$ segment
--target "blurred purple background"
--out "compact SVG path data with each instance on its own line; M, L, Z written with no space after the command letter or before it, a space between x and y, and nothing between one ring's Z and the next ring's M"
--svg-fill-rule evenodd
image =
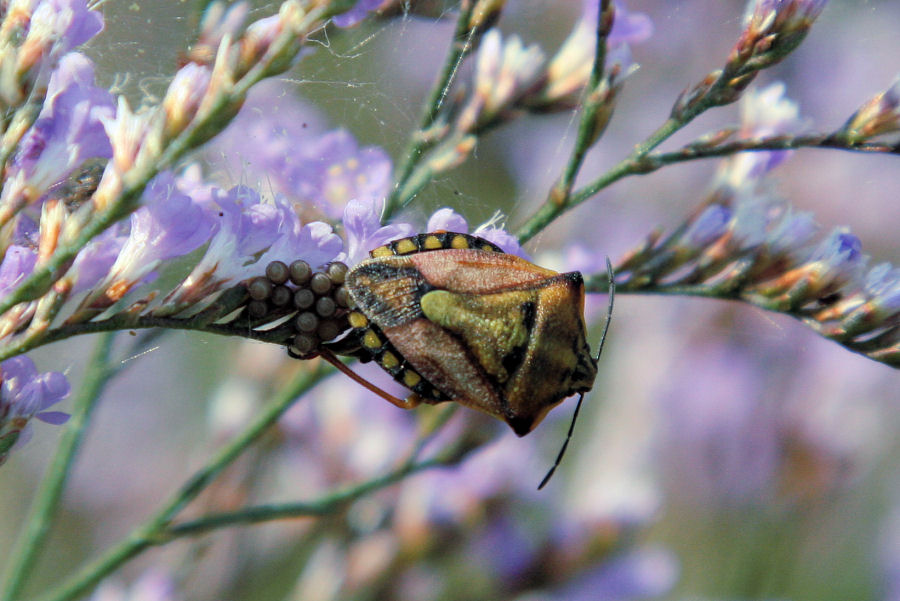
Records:
M826 600L900 599L900 486L899 430L900 389L896 372L820 338L795 320L734 303L685 298L621 296L598 376L564 465L546 491L533 491L564 435L572 403L567 401L538 431L521 440L508 431L457 469L424 474L354 505L343 523L324 526L302 520L236 529L151 550L127 566L122 575L128 581L152 567L177 576L182 592L161 592L160 599L274 599L291 589L298 599L478 599L784 598ZM64 510L41 567L46 582L121 537L174 490L295 366L279 347L172 331L150 352L135 357L105 394L70 486ZM413 442L416 420L336 375L285 419L281 429L239 462L197 506L223 510L252 502L305 498L384 470ZM305 120L348 129L362 145L381 145L396 161L454 27L449 14L441 20L405 17L335 33L280 83L310 107ZM744 3L730 0L628 1L628 8L651 16L655 35L632 51L641 68L627 81L612 123L582 171L584 182L615 163L664 120L678 92L721 64L738 34ZM888 86L900 70L900 3L831 1L803 45L783 63L759 75L755 87L782 80L813 131L835 129L867 98ZM526 118L485 137L472 160L429 186L411 210L421 221L438 207L451 206L476 225L501 209L514 230L544 197L569 152L577 124L571 115ZM900 173L897 158L805 149L776 170L777 189L799 209L813 212L824 229L847 224L874 262L898 260ZM716 161L671 166L649 176L628 178L556 222L526 247L538 263L562 270L568 244L580 241L615 258L637 243L654 226L673 227L704 198ZM182 3L171 0L133 10L113 2L104 7L108 31L90 48L108 85L116 82L134 98L163 90L189 26ZM35 439L0 471L0 540L13 536L59 433L38 424ZM581 9L578 2L511 1L499 27L553 53ZM91 341L76 338L34 354L41 369L66 369L76 387ZM665 148L738 121L736 105L705 114ZM211 172L222 181L240 182L243 174L214 161ZM485 427L478 416L459 413L451 427Z

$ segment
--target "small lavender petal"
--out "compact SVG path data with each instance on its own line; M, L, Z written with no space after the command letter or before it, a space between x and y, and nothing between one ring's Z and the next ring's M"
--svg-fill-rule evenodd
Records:
M386 197L390 183L391 162L388 156L382 149L375 147L360 148L354 138L345 130L337 130L326 134L317 140L311 149L313 155L297 164L288 177L293 183L296 190L331 217L338 217L349 200L372 201Z
M217 141L216 152L226 157L234 170L245 174L250 168L263 186L285 195L293 202L311 204L331 219L339 219L347 202L352 199L370 201L384 197L389 191L392 166L388 154L378 147L360 147L351 134L341 129L321 134L318 117L281 89L273 90L263 87L270 92L266 95L252 95L235 121Z
M777 222L773 224L767 235L766 244L773 253L788 253L796 256L813 237L819 229L812 214L808 212L796 212L789 207Z
M288 263L301 258L312 266L321 266L330 261L339 259L343 243L341 239L329 224L322 222L311 222L302 226L299 230L281 238L260 258L260 264L266 264L274 260L279 260Z
M0 363L0 429L0 440L11 441L13 446L22 446L30 436L30 420L35 417L50 424L62 424L68 419L68 415L61 412L45 410L63 399L69 394L70 388L65 376L57 372L39 373L31 359L25 356L17 356ZM5 447L0 452L0 464L4 461L11 447Z
M469 231L467 222L464 217L449 208L442 208L433 213L429 219L426 228L425 232L433 232L442 230L450 232L457 232L464 233Z
M23 48L28 49L32 46L36 48L44 48L44 60L58 58L70 50L86 42L103 29L103 17L99 12L88 8L86 0L42 0L33 11L29 30Z
M344 211L343 223L346 237L346 247L339 260L351 266L366 258L369 251L393 240L413 235L417 231L411 225L404 223L391 224L383 227L380 220L384 200L373 200L351 200L347 205Z
M529 255L524 250L521 246L517 238L503 229L490 226L481 226L473 232L473 234L497 245L506 253L513 254L528 259Z
M127 239L125 235L119 233L118 228L113 227L96 237L89 245L79 252L67 277L72 276L75 282L71 294L77 294L94 287L109 273L112 266L116 261Z
M861 247L861 241L846 228L836 228L813 252L809 259L810 262L821 261L839 268L843 265L858 264L862 258Z
M6 254L0 267L0 297L6 296L19 282L32 273L37 259L37 253L30 248L14 245L7 249Z
M683 244L691 248L703 248L724 234L727 226L732 217L732 210L722 205L715 204L707 207L689 226L682 238Z
M156 177L144 191L144 206L132 214L130 234L111 270L110 278L114 281L123 280L133 285L151 272L163 261L189 253L210 239L214 226L211 217L188 196L179 191L171 172L164 172Z
M623 1L616 0L613 27L607 39L607 43L610 47L625 44L634 44L643 42L650 38L654 31L654 26L649 16L643 13L629 12ZM599 0L583 0L581 20L596 29Z
M607 39L607 44L612 47L627 44L635 44L644 42L654 34L654 26L649 16L643 13L631 12L627 10L624 2L615 1L615 16L613 26ZM589 4L597 5L597 0L589 0Z
M872 303L877 306L880 310L890 314L900 312L900 268L896 268L888 263L882 263L872 268L866 277L864 286L865 290L872 298Z
M68 53L51 76L46 100L37 120L21 142L14 163L14 168L22 171L29 185L45 190L51 185L62 180L76 167L91 158L108 158L113 154L102 120L112 118L115 109L112 95L107 91L95 86L93 65L89 59L78 53Z

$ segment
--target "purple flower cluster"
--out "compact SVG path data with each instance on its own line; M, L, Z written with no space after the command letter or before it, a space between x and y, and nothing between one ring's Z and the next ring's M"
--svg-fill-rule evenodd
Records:
M31 436L31 419L35 418L46 423L58 425L66 422L69 416L64 412L47 410L69 394L69 385L62 373L56 372L39 373L30 358L19 356L0 363L0 465L5 461L13 447L17 445L22 446Z
M370 249L423 229L407 223L381 224L392 164L380 147L361 147L346 130L325 131L296 100L261 90L246 106L215 147L244 175L254 174L261 185L223 187L205 180L198 165L179 173L164 171L150 181L129 221L113 224L81 249L53 287L56 307L76 295L83 295L65 319L67 324L88 322L119 307L159 317L201 310L227 288L259 274L268 262L303 259L315 268L335 259L352 264L364 258ZM0 267L0 299L10 294L97 212L106 209L126 184L125 174L143 162L155 139L163 140L184 128L195 113L202 112L219 81L203 61L187 63L175 77L161 105L163 119L132 111L126 102L94 84L94 64L84 55L69 51L102 29L102 18L82 1L46 1L40 2L32 17L32 31L56 30L57 40L35 68L49 71L45 100L35 122L25 131L10 162L0 198L0 220L15 224ZM48 320L38 300L19 304L0 319L0 335L10 340L25 335L38 318ZM247 12L238 5L225 12L211 11L204 23L204 38L211 48L236 34ZM150 286L174 259L192 261L191 273L161 294ZM515 252L522 252L513 237L489 223L475 232ZM447 209L433 218L430 227L468 231L467 222ZM253 31L263 36L262 25L253 24L242 42L241 53L253 46ZM84 191L78 191L75 180L88 182ZM38 42L26 36L25 47Z

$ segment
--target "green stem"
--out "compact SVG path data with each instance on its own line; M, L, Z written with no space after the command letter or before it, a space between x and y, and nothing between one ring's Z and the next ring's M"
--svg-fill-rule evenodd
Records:
M653 150L686 124L670 119L636 147L630 155L600 177L574 193L559 199L549 198L521 227L516 234L522 244L528 241L563 213L579 205L613 183L629 175L646 172L642 159Z
M194 319L184 319L164 317L144 316L136 318L126 316L124 317L115 317L105 320L66 325L48 331L46 335L38 340L24 340L0 349L0 361L19 355L39 347L80 335L104 332L158 328L197 331L226 336L238 336L257 341L284 344L289 337L288 328L274 328L267 330L253 330L245 324L213 324L198 322Z
M900 154L900 145L877 142L854 143L840 138L835 134L820 133L797 136L784 135L753 139L739 140L714 146L706 146L689 144L675 151L663 153L650 152L678 130L674 122L670 120L634 149L632 154L601 176L570 195L560 204L545 202L516 233L521 243L528 241L561 214L579 205L610 185L627 176L648 174L668 165L702 159L727 157L740 152L758 152L812 148L833 149L873 154Z
M565 211L578 205L618 180L635 173L633 161L625 159L598 179L570 195L565 203L559 204L551 202L545 202L520 228L515 234L522 245L532 238Z
M597 140L597 132L594 124L599 106L596 102L587 101L600 83L604 73L606 53L606 42L610 29L605 26L605 17L610 7L610 0L603 0L598 8L596 30L595 53L591 74L585 91L583 107L575 144L572 152L560 178L554 186L550 193L549 203L558 204L565 201L571 191L573 184L589 150ZM612 21L608 22L611 28Z
M118 544L74 574L48 595L41 597L41 601L65 601L76 598L87 592L103 578L146 548L162 542L171 520L252 443L258 439L293 403L297 397L317 383L329 371L324 362L314 371L301 373L288 385L282 389L273 401L259 413L255 419L245 430L219 451L209 463L197 472L154 514Z
M448 464L448 458L439 457L417 463L406 464L401 468L384 475L353 486L342 491L335 492L315 501L264 505L246 508L233 512L211 515L195 520L175 525L169 528L153 541L154 544L163 544L171 540L186 536L193 536L226 526L253 524L287 518L310 517L329 515L350 503L371 493L389 486L412 474Z
M114 333L105 333L98 341L94 354L89 362L82 386L74 402L72 415L63 433L56 453L46 475L41 484L28 516L24 521L26 526L11 552L10 562L5 571L5 584L0 595L0 600L11 601L18 597L25 582L33 567L53 520L53 515L57 507L85 432L91 414L106 385L118 370L110 365L109 359Z
M387 222L398 209L408 204L412 197L408 195L407 181L430 143L421 134L433 125L448 95L454 78L464 59L473 48L473 40L476 30L470 30L469 26L474 5L473 0L463 0L460 5L458 17L456 23L453 40L437 80L432 88L424 105L423 114L418 128L411 137L403 154L403 159L398 165L394 175L394 186L386 201L382 216L382 222Z

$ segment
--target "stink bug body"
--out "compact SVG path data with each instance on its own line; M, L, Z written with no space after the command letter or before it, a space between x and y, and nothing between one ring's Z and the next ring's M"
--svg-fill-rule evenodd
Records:
M560 274L511 255L486 240L460 233L437 232L401 239L371 251L370 257L348 271L345 283L354 307L348 317L352 331L333 350L375 362L414 393L405 402L378 392L402 408L451 400L506 421L519 436L529 433L553 407L569 396L590 391L596 375L598 358L591 355L583 320L584 284L580 272Z

